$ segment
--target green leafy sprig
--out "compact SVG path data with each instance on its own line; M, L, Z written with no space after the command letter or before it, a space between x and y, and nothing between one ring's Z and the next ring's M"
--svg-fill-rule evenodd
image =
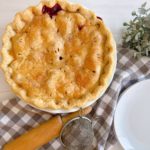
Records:
M146 4L148 3L144 2L146 3L142 4L141 8L138 9L138 12L133 11L132 14L132 16L135 18L128 23L126 23L122 24L126 27L126 31L124 32L123 39L123 46L128 48L136 50L135 55L136 56L149 56L150 58L150 8L146 9Z

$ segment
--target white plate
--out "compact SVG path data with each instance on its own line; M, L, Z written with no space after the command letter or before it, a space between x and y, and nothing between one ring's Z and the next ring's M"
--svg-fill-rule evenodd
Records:
M136 83L125 91L120 98L119 102L117 106L115 114L114 123L116 135L120 143L125 150L150 150L150 79Z

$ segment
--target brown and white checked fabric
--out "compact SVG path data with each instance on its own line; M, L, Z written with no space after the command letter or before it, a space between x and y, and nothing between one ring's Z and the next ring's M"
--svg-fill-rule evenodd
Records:
M150 58L145 57L138 59L133 58L133 52L122 48L118 46L118 58L117 69L113 80L110 86L104 95L97 102L93 107L93 111L87 116L93 121L93 127L95 135L96 142L93 143L93 150L103 150L108 148L112 143L114 141L113 132L111 132L114 112L118 99L118 97L123 90L138 81L143 79L150 78ZM15 138L26 131L36 126L40 123L51 118L51 115L47 113L36 110L32 111L33 109L22 102L18 99L13 99L11 100L5 100L0 106L0 149L2 149L2 146L11 139ZM40 150L65 150L58 139L49 143L41 148ZM72 139L69 140L72 142Z

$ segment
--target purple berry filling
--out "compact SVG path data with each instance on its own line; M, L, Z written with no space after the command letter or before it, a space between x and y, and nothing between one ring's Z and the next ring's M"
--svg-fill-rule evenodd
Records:
M61 7L58 3L56 4L51 8L45 5L43 6L42 11L43 14L48 13L51 18L56 15L57 15L57 13L63 9Z
M101 17L97 16L98 19L103 20Z
M84 26L83 25L79 25L78 27L79 31L80 29L81 31Z

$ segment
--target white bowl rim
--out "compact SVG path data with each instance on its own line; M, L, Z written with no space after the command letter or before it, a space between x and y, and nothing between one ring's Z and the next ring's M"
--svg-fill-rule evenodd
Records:
M119 101L115 109L114 118L113 123L114 127L113 130L116 138L118 142L123 149L125 149L124 142L121 142L123 141L119 138L117 128L117 117L116 117L118 113L117 108L118 110L119 104L122 102L120 101L121 99L128 91L129 90L140 84L144 82L150 81L150 79L144 79L142 80L137 82L130 86L122 92L120 96L119 97Z

